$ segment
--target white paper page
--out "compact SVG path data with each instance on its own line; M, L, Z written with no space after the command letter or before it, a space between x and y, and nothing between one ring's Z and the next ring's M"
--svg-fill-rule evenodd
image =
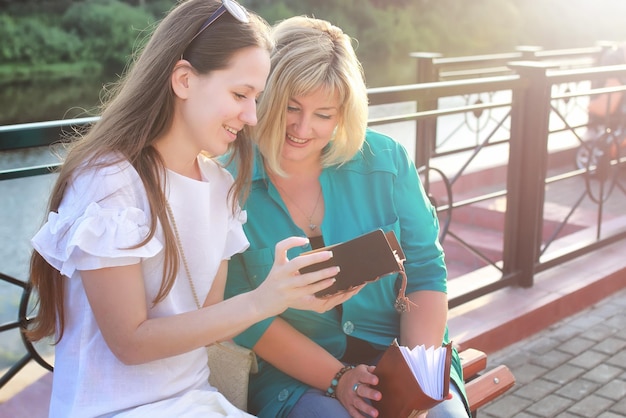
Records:
M428 377L427 382L429 396L434 398L439 399L437 389L437 381L436 379L438 368L436 359L438 351L435 351L432 346L426 350L426 359L428 363Z
M444 375L446 358L446 354L447 348L445 347L439 347L442 349L436 351L440 352L439 353L439 357L437 361L438 367L436 374L437 376L441 376L441 379L438 379L436 391L437 389L439 396L438 400L442 398L444 393Z
M443 395L443 375L445 367L446 351L446 347L439 347L436 349L432 346L427 349L422 345L420 345L411 350L404 346L400 346L400 350L402 354L414 375L423 392L434 399L442 399Z
M412 354L411 350L405 346L400 346L399 348L405 360L416 379L422 390L424 390L423 378L420 377L420 370L424 367L419 364L420 360L418 356Z

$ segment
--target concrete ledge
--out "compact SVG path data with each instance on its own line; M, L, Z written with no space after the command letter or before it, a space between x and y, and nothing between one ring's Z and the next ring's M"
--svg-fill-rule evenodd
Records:
M617 291L626 288L626 241L621 241L538 274L533 288L505 288L450 310L449 319L450 337L461 350L472 347L488 353L492 353L524 339L567 317L572 315L594 304Z

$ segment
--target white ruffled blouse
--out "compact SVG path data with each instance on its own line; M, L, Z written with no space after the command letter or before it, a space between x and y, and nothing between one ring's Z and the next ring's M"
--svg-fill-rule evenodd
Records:
M147 196L139 175L127 161L106 167L93 167L80 174L67 189L57 213L50 213L47 222L32 240L33 247L54 267L68 278L65 290L65 333L55 349L55 367L50 417L66 417L110 416L138 405L151 404L172 398L180 402L180 396L193 389L200 389L201 393L218 396L209 383L205 349L200 349L174 357L134 366L123 365L109 350L99 330L85 294L80 271L141 263L144 277L149 318L173 315L197 309L191 288L182 267L173 288L165 299L154 306L152 302L157 294L161 284L163 267L163 232L159 224L155 235L143 247L131 248L147 236L151 217ZM209 158L198 156L204 181L196 181L168 170L166 195L173 212L187 262L201 303L207 295L221 261L247 248L248 242L241 227L246 220L246 212L241 210L234 217L227 201L228 192L233 180L230 174Z

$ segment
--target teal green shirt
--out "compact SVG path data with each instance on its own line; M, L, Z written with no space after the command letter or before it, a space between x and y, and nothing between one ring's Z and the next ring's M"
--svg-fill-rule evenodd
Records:
M326 245L342 242L379 228L385 231L393 230L398 238L406 257L405 267L408 280L407 294L420 290L447 292L446 280L447 275L442 248L438 240L439 226L435 210L426 196L413 163L403 146L386 136L368 129L365 142L360 152L351 160L342 165L325 168L319 177L325 204L325 212L321 230ZM279 316L338 358L342 357L346 348L346 335L364 339L382 350L399 336L400 317L394 308L399 278L393 275L368 284L355 296L343 304L342 315L335 309L322 314L313 312L289 309ZM243 227L251 245L244 253L235 255L230 261L226 289L226 298L255 288L264 280L273 265L275 243L290 236L305 236L304 232L294 224L278 192L267 176L260 157L257 153L249 198L245 204L248 220ZM293 406L309 387L281 372L268 363L261 360L258 373L251 376L249 391L249 412L266 418L286 417ZM237 343L252 348L275 318L270 318L252 326L235 338ZM455 350L450 376L464 394L461 365ZM311 250L310 246L290 250L288 257L293 258L301 252ZM447 329L443 343L448 343Z

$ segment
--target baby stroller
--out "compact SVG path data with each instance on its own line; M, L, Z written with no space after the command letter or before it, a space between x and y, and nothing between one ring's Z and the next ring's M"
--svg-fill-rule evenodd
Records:
M586 169L593 174L601 161L605 165L612 161L619 159L626 149L626 92L615 92L591 97L588 109L589 120L587 129L582 142L576 153L575 164L577 169ZM599 61L599 65L617 65L626 63L626 51L623 45L611 49L604 53ZM593 88L621 86L625 84L621 79L611 78L604 81L594 83Z
M598 125L589 127L585 136L584 140L578 148L575 157L575 164L577 169L586 169L593 174L600 163L608 164L611 161L617 160L621 157L626 149L626 129L622 126L613 129Z

